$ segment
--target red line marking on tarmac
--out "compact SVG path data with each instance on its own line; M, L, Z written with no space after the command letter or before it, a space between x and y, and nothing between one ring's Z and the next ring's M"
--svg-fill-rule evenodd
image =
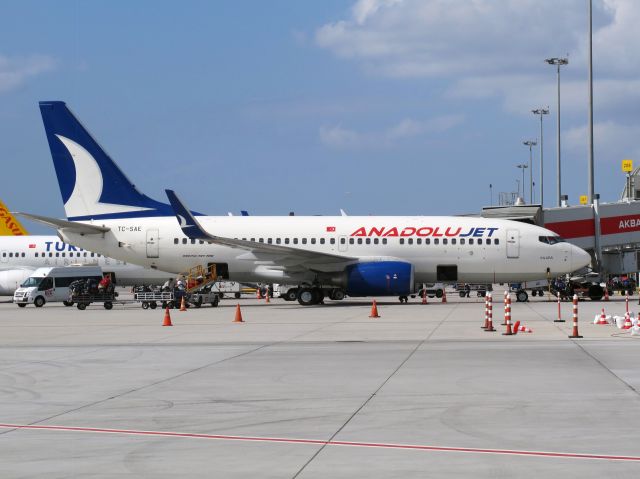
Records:
M640 462L640 456L622 456L602 454L555 452L497 449L456 447L367 442L339 441L329 441L313 439L305 439L270 437L221 435L164 431L157 431L118 429L85 427L7 424L0 424L0 429L38 430L114 434L141 436L172 437L221 440L278 443L338 446L412 450L444 452L473 453L503 455L513 455L573 459L588 459L618 461L629 461Z

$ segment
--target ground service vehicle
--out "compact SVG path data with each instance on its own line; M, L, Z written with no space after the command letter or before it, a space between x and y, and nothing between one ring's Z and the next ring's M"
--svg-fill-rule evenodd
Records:
M92 279L99 282L103 276L101 268L96 266L69 266L67 267L56 267L38 268L33 273L14 293L13 300L19 307L24 307L28 304L33 304L37 307L41 307L47 302L62 302L67 306L71 306L73 303L69 301L69 287L74 281Z
M530 290L532 296L543 296L549 287L549 283L545 278L544 280L530 281L523 282L519 283L513 283L509 284L509 290L516 293L516 300L519 302L526 302L528 299L528 294L526 290Z
M417 292L417 296L421 299L426 289L426 293L428 297L433 298L433 297L440 298L444 295L445 285L442 283L422 283L419 288Z

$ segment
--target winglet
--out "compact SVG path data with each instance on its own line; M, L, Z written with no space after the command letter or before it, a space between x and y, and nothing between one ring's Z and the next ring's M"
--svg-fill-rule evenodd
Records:
M191 239L203 239L212 238L202 227L189 210L178 197L173 190L165 190L170 203L175 215L184 234Z

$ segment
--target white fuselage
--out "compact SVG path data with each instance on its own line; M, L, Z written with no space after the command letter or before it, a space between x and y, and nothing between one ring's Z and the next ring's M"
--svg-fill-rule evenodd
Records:
M173 276L169 273L145 268L136 264L131 264L126 260L109 257L102 253L92 252L79 247L64 243L56 236L4 236L0 237L0 295L12 295L16 288L38 268L75 265L93 265L100 266L104 272L108 272L113 274L118 285L126 286L148 284L161 284Z
M210 235L281 245L303 250L327 253L353 258L352 263L387 259L410 262L415 267L415 283L443 280L437 273L439 266L457 266L456 281L475 282L499 282L531 280L555 276L579 269L588 263L588 253L566 242L550 245L539 240L540 236L556 234L541 227L511 221L468 217L355 217L302 217L298 216L276 217L201 217L197 219ZM319 273L337 272L336 265L319 263L313 268L289 264L283 254L259 252L188 239L183 233L175 217L157 217L111 220L97 220L87 223L111 228L106 234L82 235L60 231L65 241L125 261L176 273L185 272L194 266L212 263L228 265L228 279L245 282L265 281L302 283L314 281Z

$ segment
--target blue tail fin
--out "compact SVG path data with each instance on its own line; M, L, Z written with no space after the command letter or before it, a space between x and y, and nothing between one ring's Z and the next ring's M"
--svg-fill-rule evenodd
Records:
M39 104L48 141L58 180L66 214L69 220L107 219L158 216L173 216L173 211L170 205L156 201L139 192L99 144L76 118L63 101L46 101Z

